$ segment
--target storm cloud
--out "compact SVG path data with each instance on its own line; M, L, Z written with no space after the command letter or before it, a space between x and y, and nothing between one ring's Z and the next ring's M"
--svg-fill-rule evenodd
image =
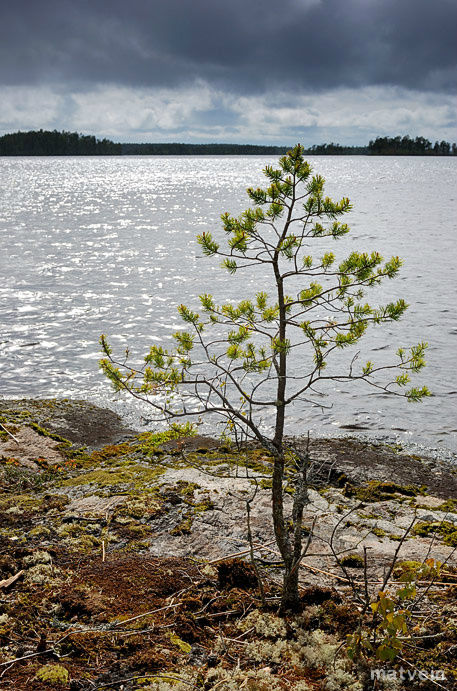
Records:
M163 140L278 141L289 143L297 134L322 140L324 133L348 142L365 142L370 135L404 133L451 138L455 122L453 99L456 90L457 58L455 37L457 6L454 0L249 0L166 0L46 0L3 2L0 30L0 131L22 128L47 127L82 129L131 141ZM352 115L346 110L352 101Z

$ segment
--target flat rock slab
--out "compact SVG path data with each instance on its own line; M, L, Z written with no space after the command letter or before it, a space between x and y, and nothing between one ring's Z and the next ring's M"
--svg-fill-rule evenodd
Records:
M33 429L29 427L24 426L14 432L14 436L17 441L8 436L5 440L0 439L0 458L2 457L15 459L20 465L35 471L39 469L39 465L36 459L45 459L46 463L50 465L56 465L62 463L65 459L57 448L60 442L53 440L52 438L41 435Z
M88 496L75 499L68 504L66 508L66 513L89 513L102 516L105 515L127 500L127 495L115 495L108 497L102 497L95 495Z
M194 435L196 436L177 439L172 439L164 443L157 448L164 453L178 453L182 450L188 452L205 452L219 449L222 445L220 441L211 437L199 435Z
M8 411L29 415L22 420L26 424L29 419L51 432L65 438L78 446L85 446L91 449L100 448L108 444L116 444L135 434L135 430L125 426L119 416L111 410L104 409L82 400L56 399L9 399L0 401L0 415L6 415Z
M451 498L457 499L457 465L434 459L410 455L391 449L386 445L380 445L356 439L337 438L335 439L318 439L312 440L309 447L311 458L315 463L324 484L331 483L336 475L344 473L349 481L357 485L364 484L371 481L392 482L403 485L426 486L429 493L438 498L446 499ZM306 440L297 439L297 446L305 448Z

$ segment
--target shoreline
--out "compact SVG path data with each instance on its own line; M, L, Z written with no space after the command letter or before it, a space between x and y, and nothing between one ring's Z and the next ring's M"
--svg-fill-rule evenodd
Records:
M419 456L440 463L457 467L457 449L444 445L434 445L432 439L421 439L405 438L404 434L411 435L406 431L402 432L391 430L387 430L377 434L367 428L362 429L355 424L351 430L337 427L327 430L325 426L310 431L311 438L316 441L334 440L343 442L353 440L360 443L389 448L407 456ZM124 414L122 414L122 406L116 400L99 402L97 398L91 397L84 399L76 397L0 397L0 412L11 404L26 407L31 404L35 407L49 404L53 406L67 403L78 406L82 412L85 408L96 411L107 411L103 414L97 412L93 422L94 428L90 435L96 434L97 424L101 415L106 415L105 425L115 439L117 427L119 435L126 434L139 434L144 432L159 431L167 428L158 422L156 429L150 425L140 425L127 406ZM218 438L210 427L209 423L205 423L203 435ZM290 439L305 439L307 435L293 433L285 436ZM102 435L103 424L98 430ZM103 436L99 442L103 444ZM55 427L56 433L59 427Z

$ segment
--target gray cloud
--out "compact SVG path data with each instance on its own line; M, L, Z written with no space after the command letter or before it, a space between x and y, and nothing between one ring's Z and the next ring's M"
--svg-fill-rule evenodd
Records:
M436 139L455 140L455 99L457 51L454 32L457 21L456 0L229 0L14 0L0 0L0 133L23 129L74 129L123 141L223 141L313 144L330 140L356 144L365 143L374 136L406 133Z
M360 87L374 85L394 85L406 88L449 92L455 88L457 6L453 0L272 0L166 0L41 0L37 2L22 0L10 3L3 0L0 34L0 83L5 85L59 83L71 84L73 89L84 89L91 84L113 84L148 87L180 86L198 79L238 94L267 92L281 85L286 90L323 90L339 87Z

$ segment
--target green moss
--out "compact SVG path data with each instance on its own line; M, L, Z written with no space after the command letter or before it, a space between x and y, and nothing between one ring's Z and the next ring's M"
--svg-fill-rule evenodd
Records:
M188 643L179 638L176 634L172 633L169 634L170 640L171 642L178 647L183 652L187 654L189 654L191 650L191 645Z
M36 679L37 679L51 685L58 685L62 684L66 685L69 680L69 673L67 669L61 665L55 665L49 664L40 668L36 674Z
M457 513L457 501L452 499L448 499L439 506L436 509L436 510L448 513Z
M100 550L101 546L101 541L98 539L90 535L83 535L78 538L67 538L65 541L70 550L75 552L79 552L87 554L91 552L95 549Z
M181 522L170 531L170 535L177 536L191 534L192 530L193 517L188 515L181 521Z
M345 556L340 560L342 565L349 568L364 568L364 559L360 556L356 554L350 554Z
M363 502L373 502L391 499L397 495L408 497L412 497L425 493L426 487L413 485L401 485L391 482L370 481L367 485L358 487L350 483L346 484L343 491L344 496L354 497Z
M203 459L201 454L197 452L187 453L186 456L189 460L191 464L210 468L217 473L217 466L222 465L228 466L232 471L238 469L238 475L242 477L246 475L246 470L251 471L257 475L272 476L273 467L268 453L262 450L252 450L236 452L222 448L215 450L206 450ZM220 475L227 475L228 470L221 470ZM180 462L180 467L185 467L185 463Z
M182 481L179 481L173 489L182 497L189 498L193 497L195 490L202 488L198 483Z
M160 432L148 432L140 434L137 438L139 442L137 446L138 450L148 456L156 455L159 451L158 447L164 443L173 439L183 438L195 436L196 432L196 426L190 423L180 424L176 423L176 424L171 425L170 429Z
M380 528L376 527L372 527L371 530L372 533L376 536L380 538L384 537L387 535L386 531Z
M57 533L61 538L78 537L87 533L86 527L78 523L68 523L70 524L65 524L57 528Z
M60 435L53 433L34 422L29 422L28 425L29 426L36 431L39 435L47 437L59 442L66 446L71 446L71 442L65 438Z
M398 579L405 575L415 575L424 565L420 562L412 560L406 560L404 561L398 562L393 571L394 578Z
M448 521L437 522L427 522L423 521L417 523L412 530L412 534L418 536L426 537L433 533L440 536L444 543L453 547L457 546L457 529L456 525Z
M96 450L91 453L85 462L85 465L100 466L116 466L134 464L135 461L127 459L123 464L119 463L120 458L134 452L135 448L132 444L126 442L114 445L108 444L100 450Z
M36 511L40 510L42 511L46 509L43 498L38 498L30 494L14 494L16 495L6 496L0 499L0 511L7 511L11 509L17 509L21 513L25 511Z
M150 547L149 543L147 541L137 540L131 540L121 551L127 553L149 551Z
M44 526L38 526L34 528L32 528L29 532L29 537L36 538L44 538L49 537L51 533L50 529Z
M138 524L133 521L124 525L122 529L122 534L127 533L128 537L134 539L140 539L151 535L151 528L147 526L142 524Z
M64 480L61 484L64 486L74 486L90 484L94 484L103 487L108 487L118 485L127 485L134 489L142 489L147 486L156 481L158 477L166 471L160 467L146 467L136 464L126 466L102 469L99 469Z
M207 511L212 510L216 507L215 506L214 502L209 498L207 498L195 504L193 504L193 511L196 513L201 513Z

